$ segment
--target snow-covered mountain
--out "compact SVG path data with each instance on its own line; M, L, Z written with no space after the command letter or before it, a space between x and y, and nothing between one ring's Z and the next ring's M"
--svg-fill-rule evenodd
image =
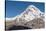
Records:
M19 15L16 16L12 18L6 18L6 22L8 20L12 21L10 20L15 20L16 18L20 18L24 19L28 21L35 19L33 18L38 18L44 15L45 14L38 9L38 8L33 5L29 5L26 10Z
M27 8L26 10L25 8L25 11L21 13L21 14L16 16L12 18L6 18L6 22L9 21L13 21L11 22L10 22L11 23L7 25L7 23L6 26L7 28L12 25L16 25L19 26L17 25L26 26L32 28L38 28L42 27L43 29L44 25L44 13L39 10L38 8L33 5L29 5ZM9 22L8 22L8 23L9 23Z

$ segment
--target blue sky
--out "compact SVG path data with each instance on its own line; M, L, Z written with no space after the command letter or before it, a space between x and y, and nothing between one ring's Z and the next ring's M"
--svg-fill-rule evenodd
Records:
M29 5L33 5L40 9L43 13L44 11L44 3L32 2L25 2L21 1L23 2L19 1L6 1L6 17L9 17L7 18L12 17L13 17L18 15L24 11Z

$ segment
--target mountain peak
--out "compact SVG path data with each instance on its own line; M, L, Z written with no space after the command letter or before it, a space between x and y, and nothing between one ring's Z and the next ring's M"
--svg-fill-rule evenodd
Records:
M33 5L29 5L26 10L22 13L20 14L25 14L26 12L26 15L29 11L29 13L38 14L42 12L38 9L38 8Z
M38 8L33 5L29 5L25 11L20 14L20 18L21 16L23 18L24 16L24 19L30 21L28 20L33 20L34 18L38 18L42 15L39 15L43 13L44 12L41 12Z

